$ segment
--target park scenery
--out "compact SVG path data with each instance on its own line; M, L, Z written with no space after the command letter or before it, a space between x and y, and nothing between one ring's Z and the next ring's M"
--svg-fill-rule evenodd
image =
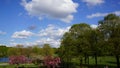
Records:
M118 0L1 0L0 3L0 57L0 68L120 68L120 6L120 1Z

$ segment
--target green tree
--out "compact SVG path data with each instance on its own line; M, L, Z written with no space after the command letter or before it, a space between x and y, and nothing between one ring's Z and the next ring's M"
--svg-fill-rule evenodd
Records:
M59 49L59 55L61 58L63 62L67 63L67 67L68 68L70 68L70 65L68 63L71 63L71 59L75 56L74 52L75 54L74 42L74 38L73 40L70 32L66 32L63 36L61 40L61 45Z
M96 28L97 29L92 29L90 34L90 38L89 38L91 43L90 44L90 50L91 48L90 52L91 50L91 55L95 57L95 61L96 67L98 63L97 62L97 56L98 56L102 55L103 49L103 45L104 41L103 43L103 37L100 31Z
M72 55L73 57L73 50L74 52L73 48L74 50L74 45L73 47L74 43L73 41L74 41L72 38L71 34L68 32L66 32L63 37L61 41L61 46L60 47L61 51L60 54L61 52L61 57L64 57L62 58L68 62L70 62Z
M9 56L16 55L25 55L25 48L24 50L23 45L17 45L14 47L10 47L8 50L8 54Z
M40 51L41 51L39 46L38 45L34 45L32 49L32 53L36 55L40 55Z
M74 57L78 58L79 56L80 64L82 64L82 59L84 55L85 57L85 64L86 62L86 58L88 57L89 53L90 48L89 50L90 44L89 39L89 35L91 28L88 24L82 23L78 24L74 24L70 29L69 32L66 32L61 40L61 46L60 46L62 58L63 56L65 60L65 57L67 61L70 62L70 60Z
M82 65L82 60L81 55L85 57L85 63L85 65L87 61L86 60L88 58L90 50L90 44L89 40L91 40L89 38L90 34L89 36L91 29L91 28L88 24L84 23L79 23L81 24L76 24L71 27L70 31L73 36L73 38L74 38L76 42L75 41L76 44L75 45L77 50L76 54L80 57L80 61Z
M49 44L44 44L43 48L42 49L42 55L45 56L53 56L54 52L52 48L51 48Z
M110 53L112 53L116 58L117 64L117 68L120 68L119 57L120 53L119 49L120 51L120 17L115 15L116 14L110 14L105 17L104 18L104 19L99 22L99 29L104 35L105 41L107 42L109 49Z
M29 46L25 48L25 53L24 51L25 55L26 56L29 58L32 57L32 46Z
M8 56L7 51L8 51L8 47L4 46L5 45L0 45L0 57L7 57Z

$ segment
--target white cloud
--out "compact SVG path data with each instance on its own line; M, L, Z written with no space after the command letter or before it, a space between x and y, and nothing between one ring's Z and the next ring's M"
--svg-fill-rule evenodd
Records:
M26 0L22 0L22 4L27 12L30 14L28 15L39 17L37 18L42 19L42 17L46 17L49 18L47 17L58 19L65 22L70 22L74 18L72 14L78 11L76 9L78 6L78 4L73 2L72 0L32 0L27 2Z
M37 39L31 42L27 41L19 42L17 40L17 42L14 40L9 41L11 42L10 45L13 46L18 45L16 44L21 44L26 46L39 45L50 44L52 48L53 47L57 47L56 48L60 46L60 40L65 32L69 31L70 27L63 27L65 28L61 27L60 27L53 25L49 24L51 25L49 25L44 29L45 28L41 29L38 33L33 33L29 31L24 30L22 31L15 32L12 36L12 38L27 38L33 35L34 38L34 36L39 37Z
M94 14L88 15L87 18L90 18L101 17L108 15L108 13L96 13Z
M26 42L22 43L14 42L10 42L10 45L8 45L13 47L17 45L24 45L24 47L36 45L38 44L34 42Z
M99 26L98 25L92 24L91 26L90 24L91 28L95 29Z
M57 47L56 48L60 46L60 39L54 40L56 39L48 38L42 38L38 40L37 39L36 44L42 45L45 44L50 44L52 48L53 47Z
M43 29L39 32L39 36L49 36L51 38L57 37L61 37L64 33L68 31L70 27L65 28L61 28L57 26L51 25L47 25L49 26L45 29Z
M6 44L1 44L0 42L0 45L4 45Z
M103 17L107 15L113 13L111 14L115 14L119 16L120 15L120 11L114 11L116 12L106 13L95 13L87 16L87 18L94 18L99 17Z
M5 35L6 33L7 32L0 31L0 35Z
M22 38L27 38L33 35L33 33L29 31L23 30L24 31L19 31L15 32L12 36L12 38L19 38L24 39Z
M81 0L87 4L87 6L94 6L99 5L104 3L104 0Z
M64 33L68 31L69 31L70 27L62 28L52 25L47 25L49 26L45 29L43 29L39 32L38 36L39 36L42 38L38 40L37 39L36 43L43 44L47 43L52 45L52 47L59 47L60 43L60 40Z

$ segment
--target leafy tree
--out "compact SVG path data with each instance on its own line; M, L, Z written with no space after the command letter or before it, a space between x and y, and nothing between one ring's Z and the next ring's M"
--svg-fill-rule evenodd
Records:
M1 45L0 48L0 57L7 57L8 56L7 51L8 51L8 47L7 47L3 45Z
M35 55L40 55L40 51L41 51L39 46L38 45L34 45L32 48L32 53Z
M17 51L15 50L18 50L14 47L10 47L8 50L8 55L10 56L14 55L18 55Z
M73 36L73 39L75 39L75 43L77 43L75 45L77 50L76 54L80 57L81 60L79 61L82 63L81 55L85 56L85 62L86 64L86 59L88 56L90 51L90 47L89 36L91 29L91 28L88 24L82 23L80 24L76 24L71 27L70 31Z
M116 57L117 63L117 68L120 68L119 57L120 53L119 49L120 51L120 17L115 15L116 14L110 14L105 17L104 18L104 19L99 22L99 30L104 34L104 38L107 43L107 44L109 48L110 53L111 53Z
M85 56L85 62L87 57L88 57L89 53L90 48L89 50L90 44L89 39L89 35L91 28L88 24L82 23L80 24L74 24L69 31L70 32L66 32L61 40L61 47L60 45L61 52L60 50L61 54L60 55L65 59L66 57L67 61L71 62L70 61L73 57L77 57L78 59L78 56L80 60L80 64L82 64L82 57Z
M21 55L22 56L10 56L9 59L9 64L16 64L18 68L19 63L20 64L24 64L29 62L29 61L26 57Z
M45 56L52 56L54 53L53 49L51 48L49 44L44 44L43 48L42 49L42 55Z
M47 65L47 68L51 68L52 65L52 68L58 67L61 62L59 57L52 58L54 57L50 56L46 56L44 59L44 63L46 67Z
M29 57L28 58L32 57L32 47L30 46L27 47L23 49L25 49L24 54L25 52L25 56Z
M70 68L70 65L68 63L71 63L71 60L74 56L75 58L75 50L74 46L75 48L74 44L74 40L73 40L71 35L70 32L66 32L62 38L61 41L61 45L59 49L58 48L59 52L59 56L60 56L62 60L60 61L67 63L67 67L68 68Z
M8 50L8 54L9 56L16 55L25 55L25 48L23 48L23 45L17 45L14 47L10 47Z
M15 51L19 54L17 55L25 55L25 52L24 45L18 45L20 44L16 45L15 47L17 50Z
M103 49L102 51L103 47L103 42L104 44L103 39L103 37L100 31L96 28L97 29L92 29L90 35L90 40L91 38L90 43L91 41L90 46L91 55L95 57L95 63L97 67L97 56L98 56L102 55Z

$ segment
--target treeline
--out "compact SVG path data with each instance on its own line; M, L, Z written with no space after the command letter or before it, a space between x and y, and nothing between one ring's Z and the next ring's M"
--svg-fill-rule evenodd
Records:
M43 45L45 46L41 47L37 45L36 45L25 47L22 45L17 45L14 47L6 47L5 45L1 45L0 48L0 57L7 57L14 56L18 56L21 55L19 56L23 55L29 58L39 58L37 59L41 58L40 59L45 57L43 56L51 56L56 55L55 52L56 52L56 48L49 47L51 46L49 44L45 44Z
M65 33L61 40L61 45L59 49L60 53L59 51L59 56L61 57L64 62L69 62L69 63L71 62L73 58L78 58L80 64L78 65L82 66L83 59L84 57L85 64L89 64L89 56L93 56L95 60L96 68L98 64L97 61L98 63L97 58L99 56L114 56L116 59L117 64L117 68L120 68L119 62L120 50L120 17L115 15L116 14L110 14L106 16L105 15L104 19L99 21L98 23L98 27L97 28L93 28L89 26L91 25L85 23L75 24L71 27L69 31Z

